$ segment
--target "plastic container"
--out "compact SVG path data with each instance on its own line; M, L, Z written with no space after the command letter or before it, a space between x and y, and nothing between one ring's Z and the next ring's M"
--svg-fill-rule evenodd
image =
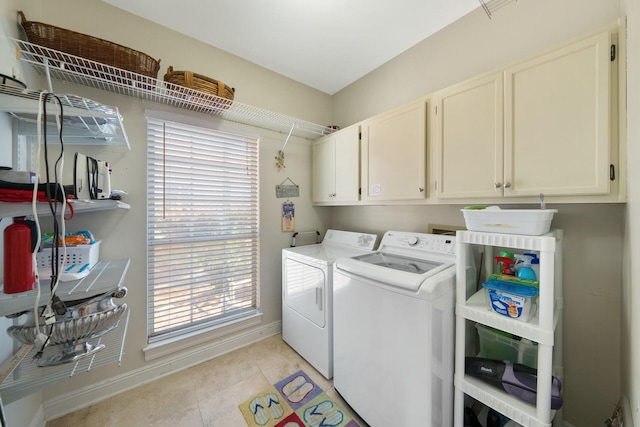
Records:
M536 345L529 341L526 341L514 339L512 335L504 332L495 330L478 323L475 325L479 336L480 352L479 356L497 360L508 361L515 363L520 363L533 368L537 368L537 359L538 349Z
M88 264L88 268L92 268L98 261L99 257L99 250L101 241L97 241L92 244L88 245L66 246L66 257L64 261L64 266L69 266L74 264L79 266L83 266ZM49 268L51 264L52 252L52 248L45 248L36 254L37 266L39 268ZM63 257L63 249L62 246L59 250L59 256Z
M495 280L489 280L482 285L487 291L487 301L490 309L494 312L510 318L526 322L529 320L531 314L535 312L535 301L539 291L536 287Z
M477 207L462 209L467 229L474 231L478 231L511 234L534 235L541 235L546 233L550 230L553 217L557 210L553 209L507 209L503 210L498 207L490 207L482 209Z

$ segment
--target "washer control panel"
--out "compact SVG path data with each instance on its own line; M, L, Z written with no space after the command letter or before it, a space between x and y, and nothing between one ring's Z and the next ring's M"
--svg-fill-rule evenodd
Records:
M379 248L401 248L419 251L424 251L447 255L455 255L456 241L456 236L420 233L389 231L384 234Z

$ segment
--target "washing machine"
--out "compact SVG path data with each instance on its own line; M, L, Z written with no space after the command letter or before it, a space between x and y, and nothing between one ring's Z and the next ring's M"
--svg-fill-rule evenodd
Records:
M333 295L332 289L333 273L333 264L337 258L355 256L371 252L376 244L377 235L371 234L329 229L320 244L286 248L282 250L282 336L285 341L327 379L333 377L333 311L332 307Z
M455 237L442 235L388 231L382 238L379 248L371 253L348 258L339 258L334 264L334 387L352 408L372 427L401 426L406 427L450 427L453 423L453 403L455 260Z

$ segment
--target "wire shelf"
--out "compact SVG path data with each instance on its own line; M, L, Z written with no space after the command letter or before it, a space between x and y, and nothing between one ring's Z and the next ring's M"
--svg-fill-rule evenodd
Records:
M234 101L230 104L228 99L216 96L100 63L17 39L12 39L17 47L17 55L21 60L30 64L42 75L49 79L53 78L57 80L74 83L140 99L164 104L191 111L212 115L229 121L288 134L293 129L292 135L314 140L335 130L328 127Z
M60 381L105 365L116 363L121 366L124 350L124 346L130 313L129 307L119 320L115 328L102 336L88 340L91 345L105 344L105 348L90 356L83 357L76 362L47 367L38 367L37 361L34 357L39 349L35 345L31 350L8 378L0 385L0 390L5 403L10 403L34 392L44 387L51 385ZM51 350L48 346L44 352L43 357L48 357Z
M100 144L123 145L130 149L127 137L123 125L123 120L117 108L104 105L89 99L67 94L56 94L47 98L46 109L47 133L53 136L58 134L54 118L59 114L59 106L56 100L59 100L64 114L62 120L66 142L74 144ZM18 134L23 135L36 136L38 128L37 123L37 118L40 107L42 91L32 91L11 85L0 84L0 111L5 111L19 120Z
M88 276L78 280L60 282L56 293L62 301L68 301L91 297L108 291L123 283L130 264L129 258L99 262L92 268ZM0 293L0 316L10 315L33 309L37 298L37 289L29 291L13 294ZM40 283L41 287L40 302L46 302L50 296L50 278L41 277Z
M478 0L487 14L490 19L493 13L494 12L512 2L518 0Z

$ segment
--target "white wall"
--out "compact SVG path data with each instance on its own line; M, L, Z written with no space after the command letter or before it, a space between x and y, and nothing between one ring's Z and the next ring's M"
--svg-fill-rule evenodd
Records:
M622 384L625 407L625 426L640 425L640 334L640 317L637 312L640 302L640 292L638 288L638 279L640 275L640 264L638 259L640 236L640 172L636 166L628 169L629 186L627 210L625 220L624 261L622 298L623 302L622 309ZM640 121L636 118L640 117L640 4L634 0L622 0L623 14L627 16L628 39L627 77L628 81L627 92L627 121L628 165L637 165L640 158Z
M616 23L620 13L618 2L598 0L538 0L514 2L498 11L489 19L482 9L478 9L397 57L338 93L334 97L334 122L346 126L474 76L494 70L580 36L592 33ZM611 414L613 405L621 396L621 378L628 374L620 372L621 318L623 220L627 205L551 205L559 210L552 225L565 230L564 261L564 384L564 419L578 427L598 425ZM332 214L331 227L382 233L387 229L426 231L429 223L465 225L458 206L413 206L398 208L376 206L335 208Z

